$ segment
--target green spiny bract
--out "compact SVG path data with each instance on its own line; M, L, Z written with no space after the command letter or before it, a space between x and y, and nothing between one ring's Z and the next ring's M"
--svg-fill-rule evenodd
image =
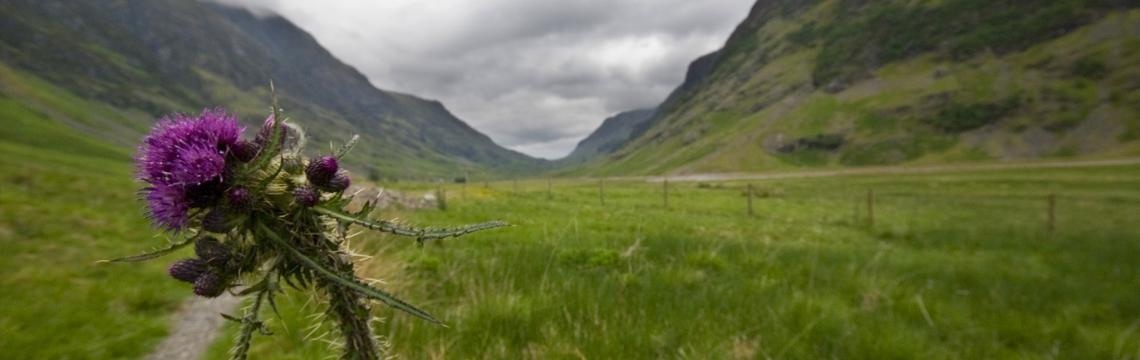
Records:
M140 261L156 258L193 243L197 258L181 260L167 270L173 278L192 283L195 295L217 297L229 290L236 295L254 297L244 316L223 316L242 325L231 355L235 359L245 359L254 332L270 333L258 316L263 302L275 308L275 298L282 290L280 283L302 291L317 291L327 303L327 315L343 337L343 359L379 359L378 342L370 329L371 316L368 299L375 300L425 320L439 324L435 317L373 286L356 276L347 243L347 230L353 225L413 238L420 242L446 238L507 225L498 221L452 228L417 228L383 220L366 219L375 205L367 201L358 213L345 210L353 198L344 194L351 180L336 162L355 144L356 136L333 154L309 161L299 153L304 143L304 131L284 120L276 106L254 140L241 140L237 120L216 109L196 118L183 115L172 116L158 125L140 149L140 178L149 185L144 191L152 216L160 226L188 238L156 252L110 260L116 262Z

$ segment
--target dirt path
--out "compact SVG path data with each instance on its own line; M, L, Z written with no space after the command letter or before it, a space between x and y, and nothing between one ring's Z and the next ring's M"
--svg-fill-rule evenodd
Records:
M175 321L171 332L146 359L153 360L194 360L201 359L210 345L218 335L223 325L226 320L219 315L223 313L234 313L241 300L228 294L224 295L211 299L194 296L185 301L174 317Z
M912 167L876 167L780 173L716 173L667 176L624 177L612 179L641 180L653 182L659 182L666 179L672 182L715 181L744 180L762 180L863 175L906 174L945 173L969 171L1024 169L1055 168L1071 168L1128 165L1140 165L1140 158L1124 158L1122 159L1070 161L993 164L949 165L920 166Z

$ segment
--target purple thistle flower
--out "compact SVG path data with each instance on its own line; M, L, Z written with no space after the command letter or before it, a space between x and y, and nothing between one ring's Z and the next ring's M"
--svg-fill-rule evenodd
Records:
M182 259L172 264L168 269L168 273L174 278L181 281L192 283L204 273L206 272L206 263L199 259L194 259Z
M319 200L319 193L312 188L307 186L305 187L300 187L296 188L293 192L295 201L299 204L304 207L311 207L317 204Z
M305 169L306 176L309 182L319 187L326 187L337 173L338 169L338 163L336 158L332 156L324 156L311 160Z
M170 230L179 230L187 224L187 210L192 207L201 207L217 200L218 196L206 193L220 188L221 178L226 171L225 162L226 154L236 146L244 129L238 125L236 118L220 110L206 110L197 116L174 114L160 120L139 148L136 158L138 178L149 185L144 191L149 209L148 214L157 224ZM215 182L205 187L200 185Z
M173 161L172 173L174 180L179 183L190 184L200 184L220 176L223 172L225 168L225 160L221 153L211 144L201 144L196 146L189 146L182 149L179 153L179 157Z
M149 207L148 212L148 216L163 226L170 230L175 230L183 228L188 221L187 217L190 206L190 201L188 200L185 187L179 186L158 184L144 189L146 199Z

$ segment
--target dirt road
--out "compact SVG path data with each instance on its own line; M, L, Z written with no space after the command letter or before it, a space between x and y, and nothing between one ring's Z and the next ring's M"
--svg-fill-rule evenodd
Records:
M643 180L651 182L660 182L667 178L670 182L719 181L742 180L764 180L862 175L906 174L947 173L972 171L1055 168L1072 168L1129 165L1140 165L1140 158L1124 158L1120 159L1043 162L980 164L946 165L903 167L871 167L829 170L774 173L718 173L663 176L630 177L610 178L617 180Z

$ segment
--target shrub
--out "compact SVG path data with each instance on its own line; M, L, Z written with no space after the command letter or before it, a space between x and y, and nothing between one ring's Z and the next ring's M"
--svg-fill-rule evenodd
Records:
M1020 99L1012 96L1004 101L989 103L963 104L953 103L938 112L934 117L927 119L928 123L942 131L950 133L957 133L975 129L993 123L1017 109L1020 105Z
M1101 79L1106 75L1108 70L1106 65L1100 60L1088 57L1085 57L1075 62L1072 67L1071 72L1073 75L1085 78L1097 80Z

